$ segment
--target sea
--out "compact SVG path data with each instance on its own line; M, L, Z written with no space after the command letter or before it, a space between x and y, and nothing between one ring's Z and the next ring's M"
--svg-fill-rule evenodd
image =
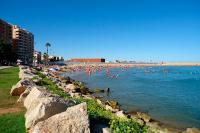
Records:
M183 129L190 127L195 127L200 128L200 67L198 66L158 66L152 67L144 67L120 68L113 68L109 70L109 76L106 69L93 73L89 75L83 71L71 73L65 73L64 76L69 76L74 79L80 81L84 82L91 89L105 89L110 88L111 93L102 93L103 98L105 99L118 101L121 106L121 108L128 112L131 111L137 111L144 112L148 114L154 119L159 121L174 128Z

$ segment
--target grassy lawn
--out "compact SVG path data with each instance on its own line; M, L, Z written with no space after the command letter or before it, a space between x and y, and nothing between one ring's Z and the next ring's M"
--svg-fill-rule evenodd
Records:
M25 122L24 113L22 112L20 113L15 113L0 115L0 132L3 133L24 133L26 132L25 127Z
M17 103L16 100L17 102L18 97L14 96L16 97L10 95L10 90L12 87L12 85L16 84L19 80L18 74L19 72L19 68L17 67L10 67L12 68L8 68L0 70L0 133L24 133L25 131L24 120L25 122L24 115L24 109L22 105ZM19 113L10 113L11 111L15 112L15 111Z
M0 108L7 108L12 107L16 105L16 102L18 97L16 97L10 96L10 89L13 87L11 86L15 84L19 81L18 74L19 70L18 67L11 67L13 68L9 68L0 70Z

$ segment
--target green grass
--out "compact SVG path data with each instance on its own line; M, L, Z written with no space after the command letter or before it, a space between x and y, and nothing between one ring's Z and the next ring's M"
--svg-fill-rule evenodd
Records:
M69 98L69 95L57 87L57 85L55 85L52 81L45 77L43 77L41 85L47 87L48 89L49 90L55 94L56 94L64 98Z
M16 81L19 81L18 75L19 71L19 68L17 67L10 67L12 68L2 69L0 71L0 88L3 89L8 89L14 84L18 82Z
M19 70L19 68L17 67L10 67L12 68L8 68L0 70L0 110L3 109L1 110L12 108L22 108L22 112L23 110L22 105L16 103L16 102L18 98L17 96L11 96L10 94L10 90L12 87L12 85L14 85L20 80L18 76ZM16 113L9 113L9 112L6 114L0 115L0 133L25 133L25 125L24 112Z
M42 78L42 85L47 87L47 89L60 96L67 99L72 99L76 101L77 103L86 102L87 104L88 111L91 124L91 125L94 123L102 123L107 124L111 128L113 133L145 133L146 131L146 127L143 127L141 126L132 119L119 119L116 115L109 111L105 110L102 106L98 104L96 100L92 99L85 99L81 97L82 98L76 98L68 97L70 96L56 86L51 80L47 78L39 72L38 71L38 75Z
M10 114L0 115L0 133L25 133L26 131L25 126L25 122L24 113L22 112L20 113L14 113Z
M9 68L0 70L0 108L6 108L14 106L18 97L14 97L10 96L10 90L12 87L12 85L16 84L19 80L18 74L19 72L19 68L17 67L11 67L13 68Z

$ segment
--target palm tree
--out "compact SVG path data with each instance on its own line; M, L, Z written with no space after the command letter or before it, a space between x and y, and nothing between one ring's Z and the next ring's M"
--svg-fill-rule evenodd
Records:
M43 56L44 62L45 60L45 65L47 65L48 57L47 53L44 53Z
M45 45L47 50L47 56L48 54L48 47L51 47L51 44L47 42Z
M45 57L46 55L45 63L47 66L48 62L48 47L51 47L51 44L47 42L45 45L47 50L46 54Z

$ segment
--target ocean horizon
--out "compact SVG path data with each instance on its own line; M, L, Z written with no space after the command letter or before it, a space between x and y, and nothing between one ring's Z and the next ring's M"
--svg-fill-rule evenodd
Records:
M137 111L144 112L148 114L154 119L159 121L171 127L181 129L185 129L189 127L195 127L200 128L200 66L155 66L151 67L145 66L147 67L133 67L125 69L123 68L114 68L110 69L110 76L107 75L106 68L91 74L90 76L83 71L76 72L70 73L64 73L65 76L69 76L74 79L80 81L84 82L90 89L94 89L98 88L103 89L110 88L111 92L109 94L103 93L99 94L105 99L118 101L122 108L126 111Z

